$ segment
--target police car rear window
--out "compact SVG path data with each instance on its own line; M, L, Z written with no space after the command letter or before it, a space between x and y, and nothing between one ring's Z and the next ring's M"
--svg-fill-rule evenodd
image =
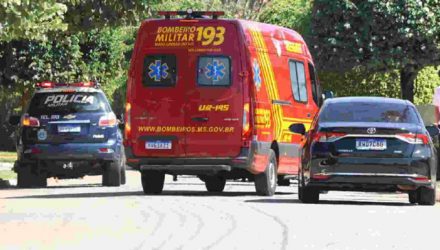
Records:
M205 86L228 86L231 84L230 73L230 58L223 56L200 56L198 62L198 72L197 81L198 85Z
M142 81L144 86L149 86L166 87L175 86L176 82L177 75L176 56L174 55L148 55L144 58L143 71L143 79Z
M36 93L33 97L30 104L28 112L31 115L39 114L68 113L97 112L110 112L110 108L108 103L106 99L102 93L94 92L95 93L83 92L66 93L58 92L54 92L52 93Z

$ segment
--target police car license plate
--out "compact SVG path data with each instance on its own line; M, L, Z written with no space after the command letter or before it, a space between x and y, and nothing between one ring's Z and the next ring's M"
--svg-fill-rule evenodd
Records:
M58 125L58 132L63 133L77 133L81 132L81 126L77 125Z
M145 144L146 149L150 149L167 150L172 149L172 142L168 140L158 140L156 141L147 141Z
M357 139L356 142L356 149L359 150L386 150L387 146L386 139Z

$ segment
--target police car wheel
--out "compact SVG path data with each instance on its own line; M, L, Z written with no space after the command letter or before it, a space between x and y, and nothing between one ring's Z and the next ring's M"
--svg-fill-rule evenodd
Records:
M120 165L119 161L111 161L113 162L106 163L102 177L102 185L105 186L120 186L121 180L121 174Z
M120 183L121 185L125 185L126 183L126 159L125 154L122 150L121 164L120 162L121 176L120 174L121 178Z
M255 186L257 194L263 196L273 196L275 192L277 183L277 164L275 152L271 149L270 150L269 155L269 159L268 164L264 172L255 176Z
M165 174L165 173L157 171L142 171L141 174L141 178L143 190L145 194L159 194L162 192L164 184Z
M206 187L208 192L222 192L224 189L226 183L226 179L224 177L220 176L206 176L204 179L205 185Z
M47 185L47 177L37 172L34 165L30 164L22 165L18 164L17 169L17 186L20 188L41 187L46 187Z

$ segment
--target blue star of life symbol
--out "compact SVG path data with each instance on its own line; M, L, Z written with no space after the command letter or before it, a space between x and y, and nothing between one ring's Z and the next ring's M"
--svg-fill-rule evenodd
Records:
M257 61L258 60L254 60L253 65L253 72L254 74L253 79L257 89L259 91L261 87L261 81L262 83L261 76L261 72L260 67Z
M223 63L222 63L217 60L213 60L213 64L209 63L208 64L206 67L206 71L205 76L209 79L213 78L213 81L218 81L224 78L225 74L225 69L226 69Z
M155 62L150 64L148 68L150 70L148 73L149 77L155 81L157 82L161 80L162 78L165 79L167 78L169 73L168 72L169 68L167 64L165 63L162 64L161 60L155 60Z

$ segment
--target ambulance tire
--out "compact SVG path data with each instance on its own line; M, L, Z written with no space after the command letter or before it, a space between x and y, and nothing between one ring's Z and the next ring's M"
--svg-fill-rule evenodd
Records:
M45 176L40 173L35 173L33 167L35 165L29 164L23 165L17 164L16 168L17 174L17 187L21 188L42 187L46 187L47 185L47 180L46 176Z
M275 153L271 148L269 154L269 159L268 163L264 172L255 176L255 186L257 194L261 196L273 196L275 193L276 188L277 184L277 162Z
M147 170L149 171L142 171L141 174L141 180L144 194L159 194L163 191L165 177L165 173L157 171Z
M205 186L206 186L208 192L222 192L224 189L226 183L226 179L224 177L215 175L213 176L208 176L204 177Z
M418 204L421 205L435 205L436 199L436 188L420 187L418 190Z
M112 161L108 163L107 162L104 168L104 172L102 176L102 185L105 186L120 186L121 182L121 168L120 161Z

